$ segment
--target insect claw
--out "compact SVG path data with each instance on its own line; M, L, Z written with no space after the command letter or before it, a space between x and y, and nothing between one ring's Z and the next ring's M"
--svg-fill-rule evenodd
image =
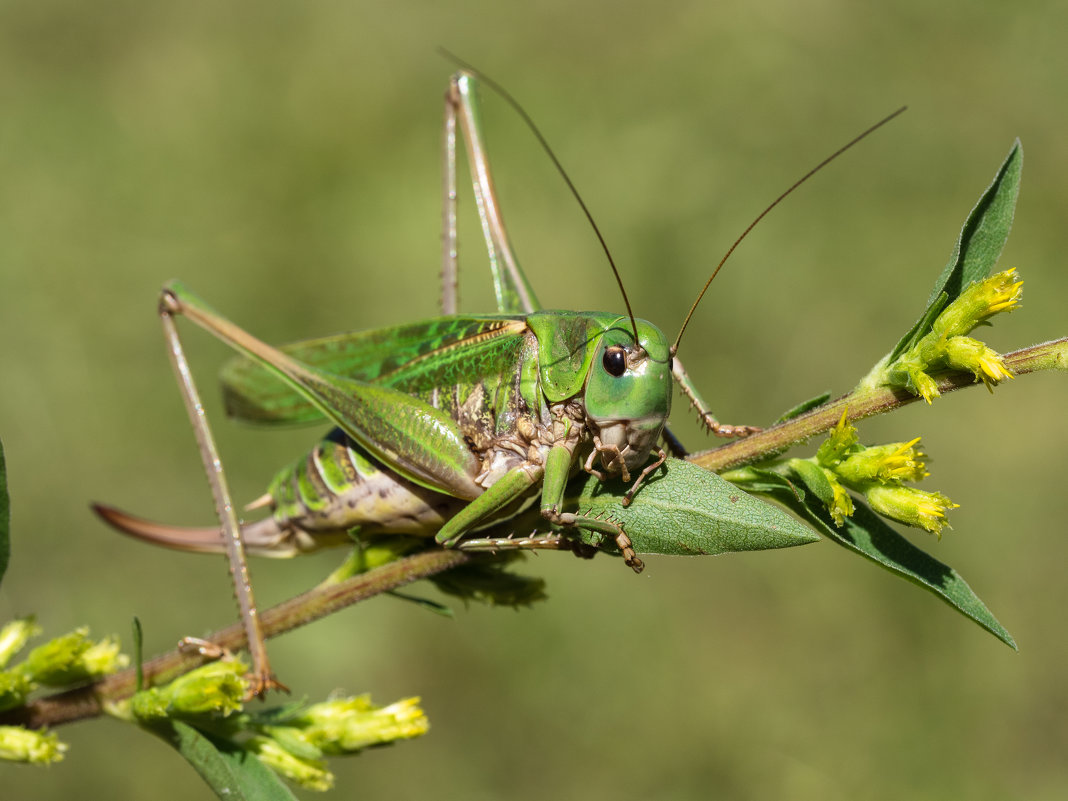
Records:
M616 544L620 549L626 565L630 567L636 574L641 573L644 569L644 562L637 556L630 539L621 528L616 537Z
M244 698L246 702L255 698L263 699L268 691L273 690L281 691L290 694L290 689L275 678L273 674L269 673L262 675L258 673L251 672L245 676L249 683L249 689Z

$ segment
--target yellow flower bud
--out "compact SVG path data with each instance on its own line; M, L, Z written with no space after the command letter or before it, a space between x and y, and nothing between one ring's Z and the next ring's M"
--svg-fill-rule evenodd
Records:
M0 711L13 708L24 704L28 695L37 687L20 667L16 666L10 670L0 672Z
M68 745L59 741L58 736L43 729L33 730L18 726L0 726L0 759L33 764L48 764L62 760Z
M924 461L926 454L914 447L920 441L918 437L909 442L870 447L851 455L836 468L836 472L846 481L854 483L877 481L884 483L895 481L920 481L928 475Z
M833 493L833 499L828 508L828 510L837 526L841 527L844 523L845 518L852 516L854 509L854 505L851 497L846 491L842 484L835 480L830 481Z
M1019 275L1013 268L967 286L961 293L935 320L932 330L939 338L946 338L965 335L994 314L1011 311L1017 308L1022 294L1022 281L1017 280Z
M257 736L251 739L245 744L245 748L255 755L267 766L283 777L306 789L324 791L331 789L334 783L334 776L326 767L325 761L299 758L281 746L274 740L268 737Z
M423 735L430 728L425 714L418 705L419 698L405 699L385 707L376 707L366 695L334 700L312 705L289 725L302 725L310 740L328 754L350 753L366 747Z
M135 694L131 700L131 711L134 716L144 720L160 717L218 714L226 716L241 709L249 688L249 683L246 677L248 666L238 660L223 659L199 667L179 677L163 687L149 689Z
M843 409L839 422L828 432L828 437L820 446L816 455L817 462L822 466L830 468L835 465L858 446L857 429L847 421L847 409Z
M24 647L29 639L40 634L41 630L35 623L32 617L28 617L8 622L0 631L0 668L6 667L12 657Z
M969 332L995 314L1014 310L1019 304L1022 284L1014 270L1008 270L970 285L935 318L930 331L890 364L877 366L861 384L870 386L881 383L904 388L923 397L928 404L941 393L930 373L944 369L968 370L990 389L1002 380L1013 377L1000 355L978 340L965 336Z
M940 537L942 530L950 526L945 516L948 510L959 506L939 492L928 492L914 488L895 484L874 484L865 489L865 495L872 508L878 512L908 525L921 528Z
M992 391L992 386L1005 379L1013 378L1011 372L1007 369L1001 356L978 340L963 336L955 336L946 341L946 360L948 365L957 369L970 371Z

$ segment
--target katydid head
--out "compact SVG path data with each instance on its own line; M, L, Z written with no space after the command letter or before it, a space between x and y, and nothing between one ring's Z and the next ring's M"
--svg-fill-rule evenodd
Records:
M586 381L584 398L587 423L599 441L603 466L610 472L616 472L621 460L628 470L638 469L646 463L650 453L656 446L670 410L672 391L671 360L668 341L660 329L646 321L621 317L604 328L596 344ZM630 329L633 324L638 336Z

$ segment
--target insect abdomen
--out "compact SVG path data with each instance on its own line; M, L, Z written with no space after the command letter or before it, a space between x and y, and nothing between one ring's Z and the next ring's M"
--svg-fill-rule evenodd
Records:
M384 467L339 430L335 429L311 450L307 457L279 473L272 482L269 492L273 502L273 517L279 526L298 529L313 534L358 528L362 534L389 533L431 535L462 505L463 501L420 487Z

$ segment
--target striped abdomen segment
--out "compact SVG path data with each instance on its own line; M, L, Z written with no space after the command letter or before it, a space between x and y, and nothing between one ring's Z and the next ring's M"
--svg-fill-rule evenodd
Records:
M371 457L340 430L334 430L313 448L306 458L278 474L268 490L273 502L273 518L280 527L304 531L310 534L344 531L357 528L361 534L408 534L433 535L465 501L423 488L399 476Z

